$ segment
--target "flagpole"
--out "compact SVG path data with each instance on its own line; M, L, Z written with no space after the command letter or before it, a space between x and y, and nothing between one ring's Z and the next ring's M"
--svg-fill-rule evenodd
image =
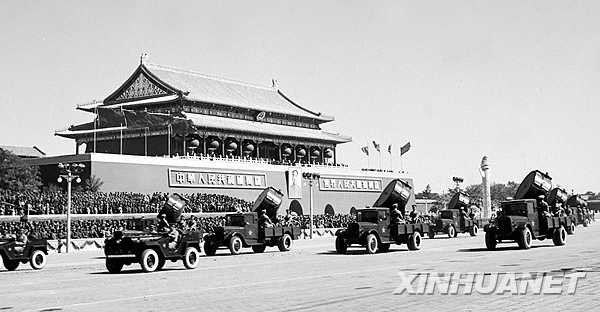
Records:
M123 125L121 123L120 126L120 154L123 154L123 128L122 130Z
M95 108L96 117L94 121L94 129L93 146L93 152L96 153L96 147L97 135L96 130L97 132L98 113L97 106Z
M171 143L170 139L171 135L171 125L170 122L167 126L167 148L168 156L171 157Z

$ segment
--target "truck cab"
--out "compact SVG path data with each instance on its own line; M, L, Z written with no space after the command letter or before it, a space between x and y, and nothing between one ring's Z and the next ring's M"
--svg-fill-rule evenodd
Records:
M448 205L448 209L441 210L437 217L433 221L428 234L429 238L433 238L436 233L443 233L447 234L449 238L457 237L458 233L468 233L472 236L476 236L478 234L479 228L483 226L483 219L471 219L470 217L461 215L461 208L466 213L471 201L469 196L465 193L461 191L455 193Z

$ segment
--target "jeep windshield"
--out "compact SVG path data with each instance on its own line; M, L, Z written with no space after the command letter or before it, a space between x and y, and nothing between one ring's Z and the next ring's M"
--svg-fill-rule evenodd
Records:
M453 219L453 212L451 211L441 211L441 218L444 219Z
M229 215L227 216L226 217L226 225L229 226L238 226L242 227L246 225L245 217L242 215Z
M360 222L378 223L378 211L359 211L357 215L357 221Z
M505 215L514 216L525 216L525 218L528 214L527 205L527 203L523 202L520 202L516 203L505 203L502 205L502 209Z

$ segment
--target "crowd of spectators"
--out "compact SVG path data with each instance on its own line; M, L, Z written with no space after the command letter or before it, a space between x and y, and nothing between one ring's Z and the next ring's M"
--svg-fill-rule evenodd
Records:
M111 214L134 213L153 213L158 212L168 194L163 193L148 194L125 192L87 192L81 191L72 193L72 214ZM67 199L66 193L56 191L24 192L16 193L0 189L0 215L19 215L62 214L66 213ZM248 211L253 203L225 195L197 193L194 194L182 194L189 200L187 212L217 212Z

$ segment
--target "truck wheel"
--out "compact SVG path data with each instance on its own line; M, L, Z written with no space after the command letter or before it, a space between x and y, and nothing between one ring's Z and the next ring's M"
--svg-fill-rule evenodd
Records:
M229 243L229 247L231 254L236 255L240 254L243 244L241 238L238 236L232 236Z
M32 254L30 259L30 263L31 267L35 270L39 270L45 267L47 260L46 254L41 250L34 250Z
M156 270L157 269L159 265L160 259L156 251L152 249L147 249L142 252L142 253L140 257L140 264L143 271L149 273L147 272L152 272Z
M566 238L567 234L565 229L564 226L561 225L557 230L555 230L552 237L554 245L559 246L565 245L566 241Z
M452 225L448 227L447 232L449 238L453 238L457 236L456 231L454 227L454 225L453 227Z
M582 223L583 227L588 227L588 220L584 219L583 219Z
M522 229L519 234L520 234L517 240L518 246L522 249L529 249L531 248L532 238L531 231L527 227L523 229Z
M185 251L183 260L184 266L188 269L195 269L198 265L200 256L198 250L194 247L187 247Z
M216 254L217 248L217 244L214 242L210 240L206 240L204 243L204 251L207 256L213 256Z
M477 225L473 225L470 230L470 236L477 236L478 232L478 227Z
M379 247L378 252L384 253L389 251L391 244L389 243L381 243Z
M414 232L414 233L409 235L407 245L409 250L419 250L421 245L421 234L418 232Z
M571 225L567 227L566 232L567 230L567 234L572 235L573 235L575 230L575 226L572 222Z
M253 245L252 248L253 252L256 253L263 253L265 251L266 247L266 245Z
M111 273L120 273L124 265L123 263L117 260L107 258L106 261L106 267L110 274Z
M18 260L11 260L4 258L3 261L4 267L9 271L13 271L17 269L20 263Z
M371 254L375 254L377 252L378 248L378 242L377 237L373 234L369 234L366 238L366 249L367 253Z
M495 250L497 245L497 242L495 233L491 232L486 232L485 237L485 243L488 250Z
M347 251L347 245L343 237L338 236L336 239L336 243L335 244L336 248L336 252L339 254L345 254Z
M286 233L279 239L278 246L279 250L283 252L284 251L289 251L291 248L292 243L292 239L290 235Z

